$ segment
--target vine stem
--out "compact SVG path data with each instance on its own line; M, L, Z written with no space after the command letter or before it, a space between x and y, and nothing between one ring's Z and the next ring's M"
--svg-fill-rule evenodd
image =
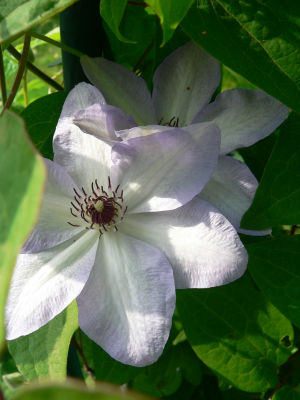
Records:
M139 67L146 58L149 53L151 50L154 44L154 41L152 41L146 49L145 51L137 62L133 69L133 72L136 72Z
M21 57L19 61L19 65L17 73L11 92L4 105L1 115L3 114L4 110L9 108L12 104L17 92L21 82L26 65L26 62L30 47L30 42L31 38L30 34L26 33L24 37L24 43L22 52Z
M44 73L30 62L28 60L26 63L26 68L42 80L44 81L50 86L59 91L64 89L60 84L55 81L50 77ZM7 50L13 57L19 61L21 57L21 54L11 45L9 45L7 49Z
M272 400L274 396L279 389L286 384L286 380L300 367L300 363L297 363L287 374L283 376L283 377L278 384L274 389L271 395L268 399L268 400ZM284 363L281 366L285 365L289 363L293 360L300 354L300 350L299 349L296 353L292 354L290 358Z
M41 40L49 43L55 46L60 48L65 51L71 54L80 58L82 55L83 57L83 53L61 42L59 42L47 37L47 36L39 34L35 32L31 32L31 36Z
M2 46L0 44L0 79L1 89L2 103L5 104L7 100L6 84L5 79L5 72L3 60Z
M79 330L78 332L80 343L79 345L74 336L72 339L72 342L74 345L82 361L85 372L92 378L94 379L92 368L89 366L85 357L82 347L82 342L80 332Z

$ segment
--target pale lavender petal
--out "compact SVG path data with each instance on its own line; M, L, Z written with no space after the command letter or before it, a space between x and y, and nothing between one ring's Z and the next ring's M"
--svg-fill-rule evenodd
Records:
M260 90L234 89L223 92L216 97L215 101L203 109L193 122L205 122L210 121L216 123L221 130L221 135L222 139L221 146L221 154L226 154L237 148L249 146L266 137L271 133L286 119L289 109L278 101Z
M167 210L174 209L191 200L205 186L217 165L219 149L220 134L216 125L202 124L202 130L200 126L196 135L192 135L179 128L174 128L168 131L160 132L141 137L137 137L116 144L112 151L112 162L111 175L114 186L120 184L124 192L124 201L128 206L128 213Z
M57 125L53 140L54 160L64 168L80 188L84 187L86 191L91 190L91 183L97 179L100 185L106 185L110 171L111 161L111 145L108 141L104 141L92 135L86 134L78 127L66 118L62 118Z
M173 268L176 289L193 288L204 288L223 285L238 279L245 271L248 259L247 253L234 228L229 222L218 210L208 203L196 197L189 203L184 206L171 211L166 211L154 213L146 213L127 215L123 223L119 225L119 229L124 233L137 237L155 246L165 253Z
M218 165L208 183L204 188L199 195L200 198L209 202L217 208L231 223L237 230L239 228L242 217L252 203L258 184L256 178L245 164L231 157L221 156L219 158Z
M65 100L60 118L72 117L76 111L84 109L94 104L101 104L101 105L105 104L104 98L97 88L95 86L88 84L84 82L81 82L72 89Z
M70 212L71 202L74 201L74 189L79 190L73 180L61 166L49 160L45 159L47 170L47 180L39 217L33 231L27 240L22 250L23 253L35 253L55 246L69 239L83 229L82 227L75 227L67 223L79 224L77 220Z
M98 104L95 104L85 109L77 111L74 115L73 123L79 127L83 131L87 133L103 139L120 140L116 135L116 131L127 129L134 127L136 124L132 117L124 113L121 109L107 104L102 105Z
M12 340L21 336L30 334L47 323L66 308L79 294L82 290L88 278L94 263L99 239L97 234L93 231L86 232L86 231L58 246L40 253L28 254L20 254L17 261L12 280L7 301L5 313L6 333L8 340Z
M156 117L150 94L145 81L130 70L118 64L103 58L91 58L84 55L81 59L81 64L85 73L88 78L103 94L107 103L122 109L126 113L132 116L138 125L144 125L156 123Z
M220 78L220 67L218 61L212 57L192 41L188 43L177 49L167 57L157 69L154 76L153 82L154 86L153 93L153 101L156 111L159 123L164 124L168 123L173 118L179 121L179 126L184 126L190 124L192 120L202 107L210 101L212 95L219 84Z
M89 279L82 292L77 299L79 312L79 325L84 332L114 358L123 363L138 366L143 366L155 362L162 352L169 335L175 303L175 289L172 269L164 254L148 244L119 233L107 233L101 237L95 264Z

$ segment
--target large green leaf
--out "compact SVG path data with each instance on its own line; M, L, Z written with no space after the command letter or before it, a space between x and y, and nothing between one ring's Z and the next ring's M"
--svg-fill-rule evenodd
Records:
M34 144L44 157L51 159L53 159L53 155L52 140L53 136L67 93L63 91L55 93L40 98L29 105L21 114L25 121L26 127L31 138Z
M247 249L250 257L249 262L249 269L255 281L260 288L270 299L275 306L293 322L300 328L300 271L299 267L300 253L300 236L291 236L247 245Z
M299 386L295 388L285 385L286 386L282 386L275 394L272 398L272 400L300 400L300 384Z
M100 5L100 13L103 19L108 25L112 31L120 41L130 43L134 43L134 41L127 39L122 34L119 29L125 10L127 4L127 0L114 0L113 2L110 0L101 0Z
M4 338L4 307L11 277L17 254L29 233L37 218L41 200L46 173L44 164L41 158L35 151L27 138L24 124L21 118L10 112L5 112L0 121L0 222L0 310L0 347L2 346Z
M151 400L150 397L128 390L123 390L119 387L109 384L97 384L93 389L89 389L78 381L70 380L63 384L45 384L41 385L31 384L30 386L22 388L15 397L14 400Z
M184 328L188 339L199 358L214 371L232 383L236 388L251 392L264 391L271 387L275 387L277 383L277 367L287 360L290 355L290 351L286 343L293 340L293 329L289 321L269 302L256 290L249 277L246 276L236 282L222 287L198 290L198 289L191 290L177 291L177 304Z
M262 229L282 224L292 225L300 222L300 120L300 116L294 113L292 113L280 129L280 133L265 169L262 179L257 191L253 202L250 208L244 216L242 222L242 227L247 227L247 229Z
M294 0L287 0L283 3L279 0L199 0L190 10L181 25L184 30L190 37L214 56L233 70L243 76L256 85L295 110L300 112L300 79L299 58L300 54L299 41L294 32L298 29L300 9L298 2Z
M30 29L34 26L43 22L47 19L63 10L75 2L77 0L55 0L57 1L49 0L12 0L8 1L2 1L0 4L0 44L13 39L18 35Z
M146 0L146 2L153 10L159 18L162 26L163 32L163 45L171 38L175 30L186 14L194 1L195 0L182 0L178 1L170 0Z
M48 377L58 379L65 379L66 373L68 351L71 338L74 332L78 327L78 313L76 304L74 301L69 307L47 324L38 330L30 334L8 342L8 347L10 352L14 359L19 370L28 381L36 378L41 379Z

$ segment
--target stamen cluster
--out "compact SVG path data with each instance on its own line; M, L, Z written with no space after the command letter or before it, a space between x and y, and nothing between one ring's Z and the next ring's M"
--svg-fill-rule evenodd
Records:
M76 227L81 227L83 222L86 226L86 229L99 229L100 236L106 231L113 229L118 232L117 224L122 221L127 210L127 206L124 206L123 189L119 194L120 185L117 186L115 190L112 189L110 177L108 177L108 186L105 191L103 186L98 185L97 179L91 183L91 194L88 194L83 187L81 188L82 194L81 196L75 188L73 188L75 194L74 199L71 203L70 212L72 216L79 219L77 224L68 222L69 225Z

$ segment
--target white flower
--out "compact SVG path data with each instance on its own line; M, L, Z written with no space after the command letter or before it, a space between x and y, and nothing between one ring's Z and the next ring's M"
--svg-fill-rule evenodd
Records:
M193 42L189 42L176 50L160 64L154 75L153 82L153 92L151 96L143 79L127 69L117 64L102 58L93 59L86 56L82 57L82 66L88 78L103 94L107 102L121 109L132 116L139 125L151 125L142 130L144 135L150 134L162 128L152 124L160 124L184 127L191 133L197 135L197 123L211 121L217 124L221 131L221 147L219 163L210 181L200 195L200 198L207 200L221 211L238 230L242 216L252 203L258 183L254 176L246 165L225 155L238 148L249 146L269 135L283 122L287 115L289 109L262 91L258 90L235 89L226 91L218 95L213 103L208 104L220 80L220 68L218 62ZM127 138L136 136L138 132L134 129L126 134ZM249 234L262 234L266 232L249 231L239 230ZM133 126L129 124L126 128Z
M139 366L150 364L159 357L168 338L175 304L175 288L204 288L228 283L242 276L247 264L247 254L234 228L212 205L194 196L206 185L216 166L219 152L220 134L217 126L209 123L201 124L196 139L183 130L171 128L164 132L120 142L100 139L81 130L73 116L87 115L92 107L105 110L90 125L106 130L108 119L113 126L120 121L120 112L106 106L101 94L92 85L80 84L71 92L66 101L54 137L54 162L46 160L48 176L41 213L37 224L17 260L6 306L6 321L7 339L11 340L39 329L63 310L76 298L79 311L79 324L82 330L114 358L124 363Z

